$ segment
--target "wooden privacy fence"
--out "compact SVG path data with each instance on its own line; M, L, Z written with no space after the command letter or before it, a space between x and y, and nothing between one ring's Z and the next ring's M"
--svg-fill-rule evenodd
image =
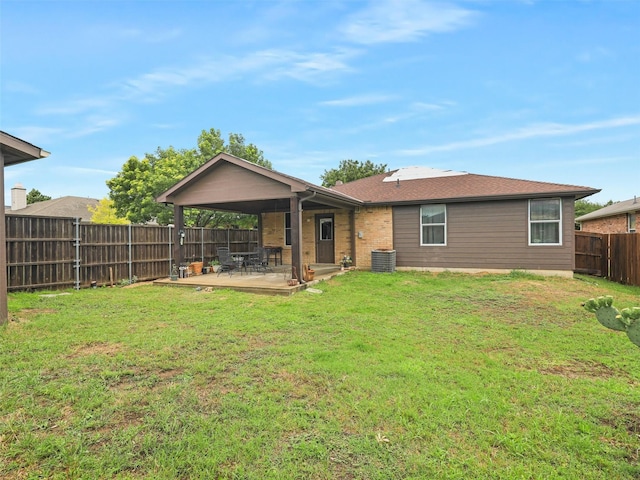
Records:
M605 277L618 283L640 286L640 234L635 233L619 234L602 234L583 232L576 232L575 269L576 273L585 273Z
M113 282L155 279L169 275L173 261L173 226L104 225L80 223L78 219L68 218L6 215L6 229L8 290L51 289L90 286L94 281L99 285ZM200 261L207 263L215 258L217 247L227 246L233 251L253 250L257 245L258 232L254 230L185 228L184 257L187 262Z

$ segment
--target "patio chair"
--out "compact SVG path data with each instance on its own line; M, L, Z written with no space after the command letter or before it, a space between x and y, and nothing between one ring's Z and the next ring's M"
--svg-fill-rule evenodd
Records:
M248 265L251 269L257 272L261 272L266 274L267 270L273 272L273 270L268 264L268 253L266 249L262 247L258 247L254 255L249 258Z
M220 263L220 267L218 271L218 276L223 272L228 272L231 277L233 271L238 268L238 263L231 257L230 251L228 247L218 247L217 252Z

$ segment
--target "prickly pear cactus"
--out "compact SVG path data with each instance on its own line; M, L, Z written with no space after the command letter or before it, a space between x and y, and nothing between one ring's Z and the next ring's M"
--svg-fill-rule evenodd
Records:
M620 311L621 320L626 326L626 332L630 340L635 344L640 347L640 307L635 307L631 308L626 308Z
M602 325L608 328L619 331L625 331L626 327L619 317L620 313L616 308L612 306L613 300L613 296L601 296L601 297L589 299L584 305L584 308L588 311L595 313L597 319Z
M604 296L590 299L582 305L586 310L595 314L599 322L604 326L611 329L625 332L630 340L636 345L640 347L640 307L626 308L620 311L613 307L613 296Z

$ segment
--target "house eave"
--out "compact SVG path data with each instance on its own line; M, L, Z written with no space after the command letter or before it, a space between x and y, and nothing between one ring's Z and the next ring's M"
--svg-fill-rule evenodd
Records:
M2 131L0 131L0 147L4 161L4 165L7 166L21 163L29 161L48 157L50 153L30 143L13 136Z
M393 201L365 201L364 204L374 206L401 206L421 204L442 203L457 203L480 202L493 201L516 200L536 198L569 197L573 197L577 200L601 191L593 188L593 190L585 191L544 192L500 195L478 196L460 197L445 197L422 199L413 199Z

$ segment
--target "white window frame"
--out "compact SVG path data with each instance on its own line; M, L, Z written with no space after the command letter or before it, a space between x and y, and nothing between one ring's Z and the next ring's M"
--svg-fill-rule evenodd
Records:
M635 213L628 213L627 216L627 224L628 232L631 233L636 233L637 231L637 214Z
M563 209L562 198L540 198L538 199L530 199L528 203L528 242L529 246L561 246L563 239L562 217ZM532 224L539 224L542 223L558 223L558 243L537 243L532 242ZM531 206L533 202L542 201L550 201L553 200L558 201L559 205L559 219L554 219L532 220L531 217Z
M425 205L421 205L420 210L420 246L447 246L447 204L427 204ZM445 218L443 223L423 223L423 216L422 212L423 208L428 207L439 207L443 207L444 213ZM424 234L424 226L442 226L444 231L443 243L425 243L423 238Z
M283 222L283 233L284 231L283 240L285 246L289 247L292 245L291 240L292 240L291 231L291 214L290 212L286 212L284 213ZM289 231L289 243L287 243L287 231ZM287 227L287 215L289 218L289 227Z

